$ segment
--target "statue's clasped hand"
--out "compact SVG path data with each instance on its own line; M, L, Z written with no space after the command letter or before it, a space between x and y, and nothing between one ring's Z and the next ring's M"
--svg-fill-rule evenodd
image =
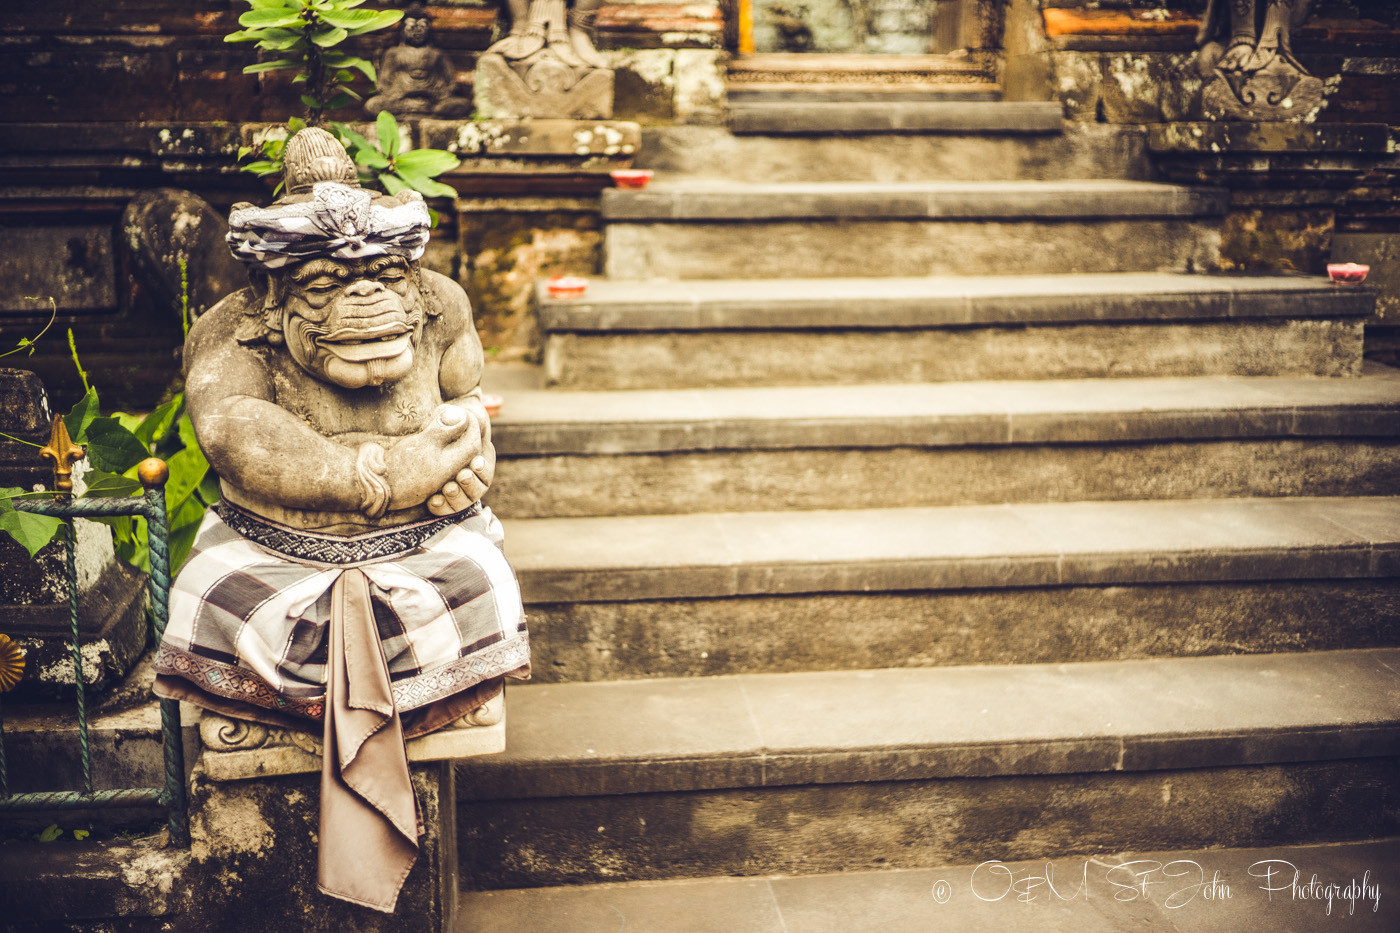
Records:
M424 505L433 515L449 515L466 509L484 495L494 477L495 453L489 439L489 423L483 406L445 404L440 406L423 430L404 438L387 451L372 443L362 444L357 461L357 471L364 496L361 510L372 517L381 516L386 508L403 509Z

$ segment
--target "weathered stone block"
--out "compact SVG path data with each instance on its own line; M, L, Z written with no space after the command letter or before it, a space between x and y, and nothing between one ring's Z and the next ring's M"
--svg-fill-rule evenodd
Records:
M493 198L463 199L457 201L462 268L459 277L472 303L476 326L484 347L495 348L502 358L538 358L543 344L533 300L534 283L540 278L560 274L595 275L601 262L602 232L595 202L590 199L563 198L499 199Z
M1375 313L1372 323L1389 325L1400 324L1400 233L1361 233L1337 232L1333 234L1328 262L1358 262L1372 267L1365 283L1377 290Z
M1293 210L1247 209L1234 208L1226 217L1223 225L1220 258L1221 270L1245 272L1284 271L1323 275L1332 250L1332 241L1335 225L1335 211L1327 208Z
M186 874L187 902L181 918L184 928L229 931L332 933L351 930L367 933L450 931L456 897L454 799L454 776L451 764L436 762L410 767L424 833L420 838L419 857L408 875L393 914L384 914L329 897L316 888L320 773L226 782L213 781L203 768L196 766L190 786L191 864Z

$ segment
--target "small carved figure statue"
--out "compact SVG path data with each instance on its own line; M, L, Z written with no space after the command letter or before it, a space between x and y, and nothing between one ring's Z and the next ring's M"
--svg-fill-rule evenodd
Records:
M544 118L608 119L613 113L613 73L594 45L593 29L602 0L576 0L571 9L564 0L506 0L511 23L510 32L479 57L476 73L475 101L478 114L492 118L540 117Z
M427 10L421 2L413 2L405 9L401 30L402 42L385 52L378 70L379 92L365 101L365 109L371 116L386 110L398 116L430 116L452 118L469 116L472 109L471 100L453 94L457 72L445 52L430 44L431 28Z
M361 189L346 150L324 130L309 128L292 137L285 152L286 195L269 208L235 204L227 237L235 257L247 265L253 285L220 301L192 326L185 350L187 405L201 448L221 479L222 501L209 512L171 592L169 625L156 657L157 694L278 728L320 729L324 751L319 881L325 893L381 910L392 910L407 869L416 860L419 826L403 740L438 729L478 709L500 693L503 677L528 677L528 643L518 585L503 555L501 526L481 500L494 476L495 457L480 385L484 359L465 294L454 281L419 266L430 223L421 195L408 190L389 198Z
M1196 41L1200 49L1196 66L1208 81L1203 100L1208 117L1225 119L1290 121L1303 120L1321 105L1323 82L1309 74L1291 53L1291 31L1303 22L1311 7L1311 0L1210 0Z
M488 51L500 55L508 61L524 60L548 46L564 63L575 67L604 68L608 66L593 44L592 31L603 0L576 0L572 8L565 10L566 0L507 0L512 25L508 35L491 46Z
M813 33L806 21L808 10L804 4L773 3L767 9L784 52L805 52L811 50L813 42Z

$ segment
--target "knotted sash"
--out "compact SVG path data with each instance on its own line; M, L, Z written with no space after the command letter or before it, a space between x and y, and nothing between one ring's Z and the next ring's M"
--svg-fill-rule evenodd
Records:
M358 568L345 569L331 588L330 663L324 721L319 842L318 887L326 894L381 911L392 912L405 879L416 860L421 827L404 744L403 732L375 622L368 579Z

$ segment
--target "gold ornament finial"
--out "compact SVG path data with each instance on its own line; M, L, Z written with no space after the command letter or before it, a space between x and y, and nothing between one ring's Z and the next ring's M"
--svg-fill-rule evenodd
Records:
M19 683L25 667L25 653L7 636L0 633L0 693L7 692Z
M61 416L54 414L49 444L40 450L40 455L53 460L54 491L71 494L73 486L71 473L73 464L85 456L85 450L72 442L65 424Z

